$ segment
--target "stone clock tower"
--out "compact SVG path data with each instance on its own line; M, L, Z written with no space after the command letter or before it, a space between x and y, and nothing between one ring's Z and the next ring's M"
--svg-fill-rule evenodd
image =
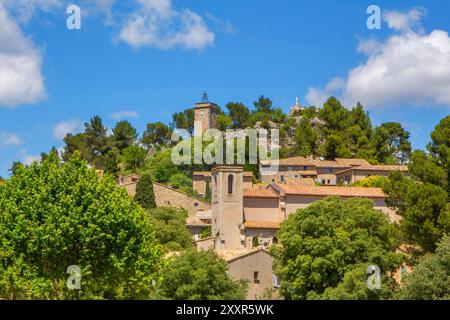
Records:
M214 239L214 249L228 250L241 249L245 248L244 220L243 207L243 166L231 166L219 165L212 168L212 199L211 203L212 215L212 235Z
M217 128L217 122L218 106L214 103L208 101L207 93L205 93L202 98L201 102L197 103L194 109L195 113L194 119L196 123L195 124L194 132L195 136L200 135L208 129ZM201 128L199 127L201 123Z

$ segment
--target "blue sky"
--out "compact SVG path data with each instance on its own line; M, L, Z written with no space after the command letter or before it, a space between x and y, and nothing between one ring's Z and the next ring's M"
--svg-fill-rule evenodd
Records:
M147 122L170 122L172 113L191 107L207 92L211 100L223 106L230 101L240 101L250 106L261 93L270 97L276 105L287 111L298 96L302 104L317 103L331 93L351 105L355 98L367 106L375 124L387 121L399 121L411 132L414 148L424 148L430 133L439 120L450 113L450 39L446 33L450 30L450 3L442 1L337 1L189 0L72 1L82 9L82 30L67 30L66 0L0 0L0 74L0 176L7 176L12 161L30 161L43 151L64 145L61 136L69 130L75 132L94 115L100 115L110 128L119 118L128 120L142 132ZM384 14L381 30L368 30L366 8L372 4L378 5Z

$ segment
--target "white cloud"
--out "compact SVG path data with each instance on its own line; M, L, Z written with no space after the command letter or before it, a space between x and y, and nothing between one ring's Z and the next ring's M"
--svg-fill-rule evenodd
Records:
M53 136L57 139L62 139L69 133L75 133L81 130L82 126L82 122L78 119L71 119L63 121L62 121L56 124L56 125L53 130Z
M13 146L17 146L22 144L22 140L21 139L18 135L11 133L6 132L4 131L0 131L0 148L4 147Z
M383 15L384 20L388 23L388 27L395 30L404 32L409 31L416 27L420 27L420 21L423 16L426 15L426 10L423 8L414 8L406 12L401 12L394 10L390 11L386 11Z
M137 0L141 7L138 11L130 15L119 34L118 39L130 45L136 49L146 46L150 46L162 49L170 49L178 46L191 49L201 49L214 44L215 34L211 32L201 16L194 12L188 9L178 11L173 8L171 0Z
M29 166L30 165L35 161L40 162L41 160L41 156L39 155L29 155L26 149L21 149L19 153L20 161L22 163L25 165Z
M237 32L236 28L235 28L231 22L227 20L223 20L216 16L211 13L208 13L205 15L207 19L213 22L217 31L220 32L227 34L233 34Z
M64 3L64 0L0 0L0 6L3 4L5 8L14 14L22 22L27 22L34 15L37 10L40 10L48 12L55 9L61 8Z
M369 40L360 44L357 51L367 54L366 62L350 70L347 77L341 81L340 86L333 86L334 78L324 89L318 88L309 88L306 100L320 106L329 95L334 95L340 98L347 106L351 106L360 100L367 108L384 107L399 104L411 104L417 106L426 106L430 104L435 104L445 106L450 106L450 38L447 31L435 30L428 34L416 32L411 30L412 25L417 25L417 13L410 13L406 15L410 18L401 18L391 12L389 18L391 27L400 32L395 33L386 40L381 42L373 40Z
M34 47L32 41L23 35L17 23L13 21L0 2L0 106L7 106L12 107L24 104L31 104L39 102L46 97L44 83L44 79L41 72L42 60L40 51Z
M135 119L139 117L138 116L137 112L133 111L127 111L123 110L114 113L109 116L111 119L118 121L116 120L119 120L127 118L131 118Z
M39 155L25 155L22 159L22 163L27 166L31 165L34 161L39 162L41 161L41 156Z

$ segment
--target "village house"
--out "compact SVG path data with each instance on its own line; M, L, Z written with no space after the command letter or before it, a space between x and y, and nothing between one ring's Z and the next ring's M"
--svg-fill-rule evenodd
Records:
M273 258L267 250L273 244L278 244L277 234L283 221L291 214L329 196L336 196L342 199L365 198L372 200L375 208L383 212L393 222L399 222L400 218L395 211L387 206L384 192L379 188L337 186L342 183L352 183L373 175L387 176L390 172L398 170L407 175L407 168L403 166L373 166L363 159L348 159L338 158L332 161L309 157L295 157L279 160L279 170L271 175L260 175L261 184L253 184L253 172L244 172L243 167L235 165L216 165L211 172L193 172L193 188L202 198L210 191L211 204L194 198L180 191L158 183L153 184L157 207L169 206L187 209L189 215L185 223L192 233L198 250L214 249L228 264L230 276L236 279L247 279L249 284L247 299L260 299L267 290L279 287L279 282L273 271ZM195 118L202 122L202 132L216 125L217 105L205 100L195 106ZM131 195L135 194L136 186L139 176L131 175L117 179L117 185L125 188ZM200 232L207 226L211 226L211 237L200 240ZM261 161L260 170L271 165L271 161Z
M405 165L362 165L358 166L342 170L343 171L336 172L336 178L338 182L342 184L351 184L369 177L372 176L379 176L388 177L391 172L395 171L399 171L403 174L408 175L408 167Z
M261 293L275 286L278 282L272 268L272 259L268 258L260 259L257 265L252 262L255 258L251 253L262 248L267 248L278 242L277 234L282 222L291 214L329 196L335 196L345 199L358 197L373 200L374 208L384 212L391 222L398 222L401 218L385 203L385 195L380 188L349 187L337 186L317 186L312 184L310 179L304 179L299 182L289 183L282 183L260 184L244 190L244 172L241 166L221 166L213 168L211 177L212 195L211 209L212 237L197 241L197 247L201 250L212 248L221 256L232 255L233 259L239 259L239 268L230 269L230 275L237 279L244 278L259 286L253 286L248 295L248 299L254 299L255 292ZM268 255L268 252L261 252L261 255ZM257 278L267 280L258 282ZM272 279L269 284L268 279Z

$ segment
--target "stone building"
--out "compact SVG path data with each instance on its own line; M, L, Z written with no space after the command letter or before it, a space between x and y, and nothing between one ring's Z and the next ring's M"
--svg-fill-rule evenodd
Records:
M153 188L157 207L165 207L184 208L188 213L188 217L185 222L193 235L194 240L198 240L200 234L204 228L211 225L211 205L208 203L195 198L179 190L163 185L159 183L153 182ZM119 177L116 182L119 187L125 188L130 195L134 196L136 192L136 186L140 176L136 174L131 174L123 177Z
M337 158L331 161L329 160L318 159L314 157L293 157L272 161L261 161L260 166L260 180L265 183L285 183L289 180L296 180L304 178L312 178L317 182L323 185L328 185L332 186L345 183L352 183L368 177L372 175L388 176L390 172L398 170L406 174L408 170L407 166L393 165L370 165L365 159L353 159ZM269 174L265 174L270 166L278 163L278 170L275 172L269 172Z
M217 127L217 117L219 109L216 103L209 102L206 94L203 94L202 102L196 103L194 110L194 115L195 125L194 132L195 136L200 135L209 129L213 129ZM199 126L200 124L201 128Z
M390 172L399 171L403 174L408 175L408 167L405 165L363 165L359 166L345 169L336 173L336 178L338 183L347 184L351 184L369 177L372 176L379 176L388 177Z
M207 190L211 191L211 172L194 172L193 175L193 189L198 193L200 197L205 197ZM252 187L253 185L253 173L250 171L246 172L244 172L243 179L243 186L244 190Z
M398 222L400 218L395 211L388 207L385 201L385 195L380 188L347 187L329 186L317 186L311 183L312 179L304 179L292 182L255 185L244 190L243 185L244 172L241 166L216 166L212 171L211 177L212 195L212 234L210 238L197 241L197 247L201 250L211 248L215 249L219 256L225 257L230 266L229 273L235 279L247 279L250 284L248 299L262 298L262 293L276 286L278 281L272 270L273 259L264 249L278 242L277 234L282 222L291 214L329 196L335 196L345 199L359 197L373 200L374 208L383 212L393 222Z

